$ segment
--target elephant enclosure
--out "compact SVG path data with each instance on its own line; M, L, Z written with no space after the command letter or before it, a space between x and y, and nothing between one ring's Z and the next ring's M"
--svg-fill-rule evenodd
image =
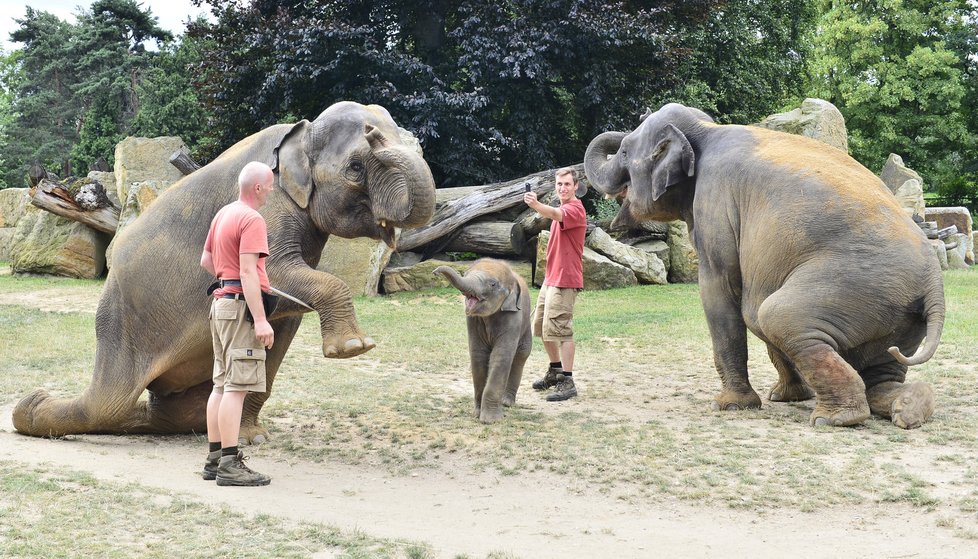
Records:
M316 317L308 314L282 366L262 416L273 440L246 451L254 468L274 477L266 488L220 488L197 477L206 448L202 436L74 436L56 440L27 438L12 432L9 413L19 399L38 386L62 396L75 396L88 385L94 360L94 311L102 284L90 281L0 276L0 319L8 342L0 351L0 556L39 556L52 545L78 546L78 555L201 556L213 552L213 541L237 555L292 557L707 557L732 551L738 556L777 557L802 548L807 557L971 557L978 534L978 382L978 325L978 273L969 270L945 273L949 317L936 358L910 371L909 379L932 383L939 403L933 420L909 432L874 417L855 429L811 428L807 420L814 403L774 404L764 398L777 377L760 342L751 339L751 381L764 400L761 410L731 413L708 411L719 385L696 285L674 285L582 292L576 311L578 399L554 405L529 388L548 361L537 339L516 402L500 423L485 426L473 419L462 301L455 290L443 289L355 300L361 325L377 342L377 348L351 360L323 360ZM222 536L229 521L247 528Z

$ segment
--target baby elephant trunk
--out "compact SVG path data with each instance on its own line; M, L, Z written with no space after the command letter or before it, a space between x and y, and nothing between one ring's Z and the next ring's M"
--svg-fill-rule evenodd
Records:
M474 278L467 278L459 275L456 270L448 266L439 266L432 272L445 276L454 287L464 294L471 295L476 293L478 285Z

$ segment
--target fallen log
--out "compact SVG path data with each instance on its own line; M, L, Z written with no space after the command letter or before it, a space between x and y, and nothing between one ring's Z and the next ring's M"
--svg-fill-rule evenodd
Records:
M177 168L185 176L201 168L201 166L182 150L175 151L169 159L170 164Z
M36 188L31 198L31 203L35 206L55 214L84 224L98 231L114 234L117 230L120 211L104 193L104 188L102 189L103 205L90 209L81 206L69 190L59 183L46 179L41 179ZM102 187L98 182L91 183L101 189Z
M486 221L471 223L463 226L447 245L442 250L450 252L473 252L480 255L497 256L508 256L521 255L525 241L521 229L518 224L502 221Z
M554 190L554 169L537 173L515 180L491 184L481 187L469 194L447 202L437 211L428 225L420 228L408 230L402 233L397 245L397 251L408 251L431 242L452 232L476 218L492 213L496 213L522 203L526 184L539 196ZM583 176L583 163L575 166L582 181L586 180Z

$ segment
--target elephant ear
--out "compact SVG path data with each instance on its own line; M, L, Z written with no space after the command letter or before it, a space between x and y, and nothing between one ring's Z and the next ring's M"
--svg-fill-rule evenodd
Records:
M310 124L307 120L302 120L294 125L290 131L284 135L273 151L273 163L272 168L279 180L279 188L285 191L300 208L307 208L312 192L312 186L311 166L309 158Z
M513 281L513 287L501 305L501 311L511 312L520 311L519 303L521 292L519 281Z
M652 182L652 201L658 200L665 192L667 188L684 180L694 175L695 165L695 154L686 136L674 124L668 124L656 134L656 143L650 155L653 159Z

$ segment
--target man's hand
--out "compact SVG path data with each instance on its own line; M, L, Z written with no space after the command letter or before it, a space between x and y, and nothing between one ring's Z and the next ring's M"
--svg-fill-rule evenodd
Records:
M270 324L267 320L257 320L254 322L255 334L257 339L265 348L269 349L272 347L274 340L274 332Z
M532 209L537 210L536 206L540 204L538 200L537 196L535 192L530 191L525 193L523 199L524 203Z

